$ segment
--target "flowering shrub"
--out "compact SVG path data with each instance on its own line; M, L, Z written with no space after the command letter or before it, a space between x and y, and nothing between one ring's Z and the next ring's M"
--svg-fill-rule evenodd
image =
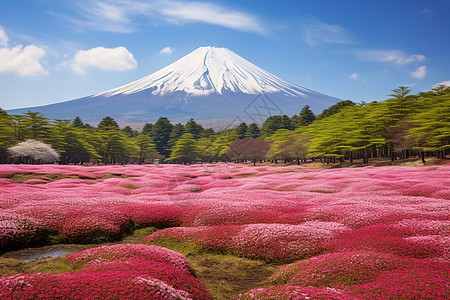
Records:
M20 248L26 246L30 246L34 244L44 242L45 236L44 232L39 228L35 220L19 215L11 213L0 212L0 252L8 250Z
M98 248L92 248L73 254L68 257L68 260L79 268L89 266L101 264L107 262L122 260L127 260L131 258L138 258L170 264L181 270L192 272L189 263L183 255L177 252L168 249L154 246L123 244L118 244L120 245L97 247Z
M430 263L419 261L414 264L415 265L391 271L382 272L376 281L364 284L348 287L344 290L352 295L366 299L425 299L442 300L450 298L450 281L449 276L450 264L447 262L434 262Z
M153 299L211 299L210 295L200 282L194 277L187 261L182 255L167 249L156 247L140 245L118 245L114 246L90 249L71 255L68 259L81 269L70 273L52 274L20 274L8 277L0 277L0 298L5 299Z
M336 223L319 222L315 221L297 225L275 224L260 224L200 227L194 228L171 228L156 232L147 237L143 241L148 243L155 242L166 239L171 239L179 241L187 241L197 243L206 249L235 254L244 257L254 259L260 259L270 262L287 262L320 253L324 248L324 243L332 238L335 234L348 230L345 226Z
M183 213L182 208L176 206L162 205L157 204L149 205L143 205L137 204L135 205L125 205L116 207L115 210L125 215L135 222L138 227L142 227L151 226L159 228L163 228L180 226L182 223L181 217Z
M434 236L425 236L411 237L406 234L408 230L398 229L394 226L390 226L383 224L379 224L354 230L346 234L342 234L328 244L327 248L332 251L353 250L366 250L386 253L390 253L405 257L426 258L448 258L449 252L448 248L449 242L449 237L444 235ZM425 227L423 230L426 231Z
M330 288L325 288L321 289L312 287L288 286L275 286L277 287L263 288L259 288L253 289L249 291L244 294L240 295L238 300L249 300L253 299L264 300L264 299L271 300L275 299L280 300L307 300L311 299L324 300L349 300L356 299L337 290Z
M313 257L306 260L301 260L289 265L284 266L271 277L271 282L277 285L291 285L306 286L325 287L342 288L346 286L370 282L376 279L381 272L398 268L404 265L406 262L400 258L393 255L370 252L366 252L346 251L347 252L329 253Z

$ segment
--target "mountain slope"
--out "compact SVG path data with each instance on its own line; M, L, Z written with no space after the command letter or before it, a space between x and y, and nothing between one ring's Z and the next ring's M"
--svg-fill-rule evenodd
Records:
M295 85L264 70L244 59L229 49L216 47L201 47L164 68L141 79L117 88L88 97L45 106L12 110L7 112L14 114L22 113L28 110L38 111L51 118L64 118L71 119L78 115L86 122L96 122L108 114L122 123L154 122L159 116L167 116L173 121L185 121L191 118L208 123L220 122L226 124L235 119L261 122L270 115L281 114L296 115L304 105L309 104L316 113L338 101L338 99Z

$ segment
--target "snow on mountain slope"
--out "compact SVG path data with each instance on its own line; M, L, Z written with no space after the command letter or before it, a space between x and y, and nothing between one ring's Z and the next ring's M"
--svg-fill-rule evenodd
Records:
M260 68L246 60L227 48L213 47L200 47L177 61L162 69L152 74L134 82L125 85L96 95L94 96L100 96L109 97L121 94L126 95L132 94L146 90L152 89L152 95L164 95L168 93L182 91L193 96L197 96L208 95L212 93L222 94L224 91L237 92L241 92L246 94L275 93L280 92L292 96L300 96L307 97L307 94L317 93L293 84L274 75Z
M121 124L133 124L154 122L161 116L167 117L173 122L186 122L191 118L215 129L228 128L236 120L261 124L268 116L285 114L289 116L299 113L303 106L309 105L313 112L317 113L341 100L336 98L298 86L280 78L258 67L226 48L210 47L200 47L172 64L142 79L108 91L78 99L43 106L10 110L9 114L22 114L29 110L40 112L51 119L72 119L78 116L84 121L94 123L106 116L111 116Z

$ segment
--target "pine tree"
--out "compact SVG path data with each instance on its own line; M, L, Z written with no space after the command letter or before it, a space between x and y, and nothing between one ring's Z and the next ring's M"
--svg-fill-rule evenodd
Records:
M170 122L166 117L160 117L154 125L152 129L151 136L155 144L157 150L161 155L168 156L170 153L169 141L173 126Z
M172 147L172 152L168 160L178 160L185 164L190 162L196 158L198 154L197 143L192 133L185 133L177 140L173 148Z
M241 122L236 128L237 138L240 139L245 139L243 138L247 137L248 127L246 123L245 122Z
M251 123L248 128L248 136L252 138L258 138L260 135L260 130L256 123Z
M199 139L201 134L204 130L204 129L201 125L197 123L191 118L186 124L184 127L185 127L185 132L191 133L197 141Z
M299 115L299 126L306 126L312 123L316 118L314 114L311 110L309 105L305 105L302 109Z

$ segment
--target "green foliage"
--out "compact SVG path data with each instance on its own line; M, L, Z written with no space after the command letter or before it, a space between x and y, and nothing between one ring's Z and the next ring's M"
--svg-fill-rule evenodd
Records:
M267 137L268 136L274 134L277 130L282 129L292 130L293 128L291 121L287 115L282 115L284 116L271 116L267 118L262 127L261 132L262 135Z
M239 139L243 139L248 136L248 127L246 123L245 122L241 122L236 128L236 132L238 140Z
M248 131L248 136L252 138L258 138L260 135L260 130L256 123L251 123L248 128L247 133Z
M151 123L145 123L145 125L144 125L141 133L144 134L150 135L152 131L153 127L153 124Z
M330 116L334 114L339 112L343 107L348 106L352 106L356 105L355 103L350 100L343 100L345 101L341 101L333 105L328 108L323 110L322 113L317 116L317 119L322 119Z
M168 156L170 152L169 142L173 126L170 122L167 117L160 117L157 121L152 127L151 136L155 144L157 150L161 155Z
M72 122L72 125L73 127L82 128L85 126L80 117L77 116L77 118L76 116Z
M175 143L174 147L172 148L172 152L168 160L178 160L184 163L188 163L196 158L198 155L197 143L192 133L187 132L182 135Z
M197 123L191 118L186 124L184 127L185 128L185 132L190 133L193 135L194 139L198 140L200 138L201 134L204 130L204 129L201 125Z
M126 136L130 138L135 137L140 133L138 131L133 129L129 126L125 126L122 130L122 131Z
M140 164L144 163L146 157L156 155L157 153L155 145L152 140L148 135L144 134L141 134L133 138L132 141L134 144L136 152L137 150L137 155L139 159L138 162Z
M98 125L99 130L100 129L111 130L119 130L119 126L115 120L112 117L108 116L102 119Z
M186 132L184 125L180 123L178 123L174 125L170 134L169 147L172 148L177 140Z
M17 140L14 137L13 125L12 118L13 117L9 116L2 109L2 113L0 113L0 151L4 151L7 148L15 144Z
M405 98L411 91L407 86L399 86L399 87L392 90L393 92L393 94L389 94L389 96L391 96L395 98L400 100Z
M414 127L410 130L411 135L415 140L416 144L415 146L422 151L450 150L450 91L447 94L436 97L426 97L417 101L418 112L413 116L411 121Z
M316 118L309 105L305 105L302 109L299 115L298 120L296 125L295 123L295 127L306 126L312 123Z

